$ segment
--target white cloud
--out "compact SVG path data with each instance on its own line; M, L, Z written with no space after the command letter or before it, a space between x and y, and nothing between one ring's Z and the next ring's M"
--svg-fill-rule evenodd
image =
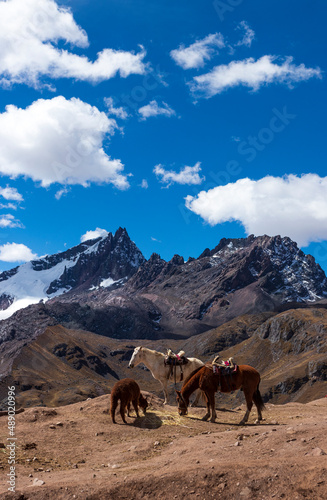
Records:
M200 177L199 173L201 170L201 163L197 162L193 167L187 166L181 169L178 173L174 171L170 170L165 170L163 166L159 164L155 166L153 171L157 177L163 183L167 184L167 187L174 183L190 185L198 185L202 183L205 179L205 177Z
M4 204L0 203L0 209L8 209L17 210L17 205L15 205L12 203Z
M161 107L156 100L152 100L149 104L139 108L138 112L141 116L142 118L140 119L145 120L150 117L163 116L170 117L176 115L176 113L168 104L163 101L161 105Z
M255 37L255 33L250 27L246 21L241 21L237 27L237 29L242 30L244 30L244 33L242 39L237 42L234 46L236 47L244 45L244 46L249 47L250 47Z
M145 179L143 179L140 186L141 187L144 189L148 189L149 185L148 186L148 181Z
M321 72L320 68L307 68L302 64L298 65L292 64L293 58L288 56L281 64L277 64L275 56L266 55L257 60L250 58L240 61L233 61L226 65L216 66L213 70L208 73L194 77L190 85L191 91L195 94L199 96L208 98L220 93L229 88L235 87L240 85L248 87L255 91L259 89L262 85L266 85L272 83L282 83L290 85L294 82L304 81L314 77L321 78Z
M10 214L1 214L0 217L0 227L3 228L24 228L23 224L12 215Z
M18 192L16 188L11 188L13 187L6 186L6 188L4 188L0 187L0 196L1 196L7 200L18 201L23 201L23 199L22 195Z
M144 74L146 68L143 62L146 53L143 48L136 54L121 50L105 49L100 52L96 61L92 62L85 56L74 54L66 49L62 49L57 46L59 41L63 41L73 47L86 48L89 44L87 35L83 29L77 25L70 10L66 7L59 7L54 0L9 0L0 2L0 72L0 83L7 85L14 83L23 83L36 87L42 86L41 77L46 76L52 78L72 78L94 82L99 82L114 77L118 72L122 78L132 74Z
M204 66L205 62L211 60L212 57L218 53L217 48L223 48L225 44L223 36L219 33L215 33L207 36L203 39L196 42L187 47L180 45L178 49L172 50L170 54L173 60L184 69L199 68Z
M64 187L63 188L57 191L55 195L55 198L58 200L60 200L62 196L63 196L69 193L70 192L70 188Z
M309 242L327 240L327 177L320 177L315 174L307 174L300 177L293 175L282 177L267 176L257 181L245 178L223 186L219 186L208 191L202 191L196 196L186 196L186 206L193 212L199 215L211 225L238 220L244 227L248 234L263 235L261 234L289 236L301 246L306 246Z
M115 107L113 98L109 97L108 98L104 98L104 101L107 107L108 111L108 115L113 115L117 117L117 118L126 119L130 116L124 107Z
M79 184L86 186L91 182L106 183L111 183L120 189L126 189L129 185L126 176L122 175L123 165L119 159L111 159L103 149L103 143L107 136L114 134L117 125L116 121L94 107L78 99L74 98L67 100L62 96L47 100L41 99L32 103L27 109L21 109L11 105L7 106L5 112L0 115L0 174L15 178L19 176L29 177L35 181L40 181L42 186L46 187L54 183L69 185Z
M100 237L106 237L109 233L105 229L97 228L95 230L91 230L87 231L84 235L81 236L81 241L82 243L89 240L96 239Z
M26 262L37 258L37 255L32 252L27 246L23 244L12 243L8 243L0 246L0 260L6 262Z

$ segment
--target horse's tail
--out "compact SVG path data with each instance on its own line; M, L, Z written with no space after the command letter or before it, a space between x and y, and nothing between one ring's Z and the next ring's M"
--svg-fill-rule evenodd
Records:
M110 409L110 413L112 420L113 423L117 423L115 421L115 414L118 403L119 397L118 395L115 391L111 393L111 400Z
M265 409L265 407L261 394L259 390L259 386L260 382L259 382L256 390L253 396L253 400L258 410L261 411Z

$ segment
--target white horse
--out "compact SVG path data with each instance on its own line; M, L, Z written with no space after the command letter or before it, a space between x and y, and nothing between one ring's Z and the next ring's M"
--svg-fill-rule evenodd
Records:
M140 346L135 348L128 366L132 368L140 363L142 363L150 370L153 377L160 382L163 388L165 400L163 404L167 404L168 400L168 391L167 387L171 372L171 366L164 364L165 354ZM188 358L188 363L182 366L183 374L183 381L196 369L204 365L202 361L196 358ZM201 391L199 391L196 398L195 405L201 395ZM176 374L178 375L179 370L176 366ZM171 379L169 380L172 382L175 380Z

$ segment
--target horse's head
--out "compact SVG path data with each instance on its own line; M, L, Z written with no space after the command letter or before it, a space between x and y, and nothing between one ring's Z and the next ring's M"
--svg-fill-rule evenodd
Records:
M139 400L138 402L140 407L142 408L144 414L145 416L146 410L148 407L148 402L146 398L140 392Z
M132 368L140 362L142 354L142 347L136 347L130 360L128 367L131 368Z
M176 390L178 407L178 412L180 416L184 416L188 414L188 409L187 411L188 404L181 392Z

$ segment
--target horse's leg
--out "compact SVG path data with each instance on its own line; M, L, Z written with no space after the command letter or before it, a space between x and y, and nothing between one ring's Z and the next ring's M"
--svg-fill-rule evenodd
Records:
M210 405L209 398L206 392L204 393L205 395L207 408L207 412L201 420L206 421L209 419L210 415Z
M126 403L121 400L120 410L120 414L124 423L127 424L125 416Z
M127 407L127 416L130 417L130 402L128 402Z
M138 397L136 400L135 398L132 402L135 412L137 416L138 417L139 417L138 406Z
M257 409L258 417L255 423L258 424L263 420L261 411L264 407L264 405L259 389L259 384L256 390L253 395L253 401L255 404Z
M202 392L199 388L196 392L196 397L194 401L191 405L193 407L197 407L199 404L199 402L202 398Z
M245 424L248 420L253 404L252 399L252 393L248 390L250 389L245 389L243 386L243 390L246 401L247 409L245 414L243 418L240 422L239 425L245 425Z
M215 393L213 392L209 394L209 399L211 410L211 417L210 421L213 422L215 422L216 418L215 401Z
M164 405L168 404L168 390L167 386L168 382L167 379L164 379L164 381L160 380L160 382L163 388L164 396Z

